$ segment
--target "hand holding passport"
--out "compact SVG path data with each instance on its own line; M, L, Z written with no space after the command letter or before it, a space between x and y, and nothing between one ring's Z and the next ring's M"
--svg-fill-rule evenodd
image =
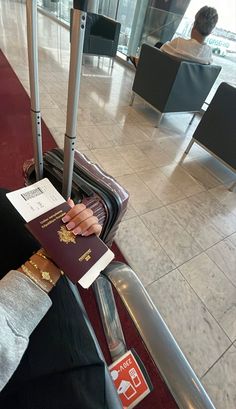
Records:
M108 247L95 235L84 237L80 235L75 235L72 231L68 230L62 220L66 213L71 209L69 205L53 186L48 179L44 179L32 185L7 194L8 198L27 222L26 226L33 235L45 249L54 261L64 272L73 283L79 282L82 287L88 288L101 272L110 262L115 256Z

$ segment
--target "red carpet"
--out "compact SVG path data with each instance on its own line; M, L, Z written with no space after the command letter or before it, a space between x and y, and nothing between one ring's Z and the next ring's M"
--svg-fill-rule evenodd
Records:
M0 147L0 162L1 166L0 179L0 186L10 189L16 189L23 186L22 167L25 160L33 157L33 149L30 110L30 100L25 90L0 49L0 124L1 128ZM42 123L43 139L43 149L46 150L53 148L56 144L47 127Z
M3 54L0 49L0 127L1 131L0 144L0 161L1 165L0 180L0 186L11 190L19 188L23 186L24 182L22 170L22 166L25 160L33 157L33 152L29 98L23 87ZM137 407L137 409L177 409L177 406L155 366L149 356L142 341L137 332L119 297L115 295L116 297L120 316L128 348L134 348L141 358L145 365L154 387L153 392L144 399ZM82 291L82 296L88 313L99 340L108 363L110 363L110 357L107 349L101 324L92 290ZM43 124L43 150L48 150L56 146L56 144L47 127ZM121 253L114 243L113 250L116 255L116 260L121 261L125 261Z

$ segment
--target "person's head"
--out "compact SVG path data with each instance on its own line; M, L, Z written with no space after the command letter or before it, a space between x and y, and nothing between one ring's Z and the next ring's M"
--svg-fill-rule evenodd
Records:
M203 41L212 31L216 25L216 24L218 20L218 14L215 8L204 6L196 13L192 33L193 36L198 36L198 40Z

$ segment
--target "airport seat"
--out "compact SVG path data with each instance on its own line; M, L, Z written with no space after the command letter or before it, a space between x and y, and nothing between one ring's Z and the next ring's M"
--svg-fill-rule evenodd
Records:
M174 112L199 112L217 77L221 70L221 66L211 65L207 65L186 61L180 60L167 54L162 52L155 47L143 44L132 88L133 94L131 106L135 95L138 95L154 108L162 114Z
M223 161L227 165L236 171L236 135L235 131L236 127L235 104L236 100L236 88L224 82L222 82L218 88L208 108L204 114L195 131L189 146L186 151L187 154L189 150L194 142L196 142Z
M236 100L236 88L224 82L222 82L219 86L212 100L197 127L185 152L187 155L194 142L198 143L202 147L215 156L231 169L236 172L236 135L235 131L236 127L235 104ZM232 190L236 187L236 182L229 188Z
M94 13L88 12L87 15L85 34L83 53L88 54L102 56L108 56L114 58L116 55L118 44L120 30L121 24L117 21L105 16Z

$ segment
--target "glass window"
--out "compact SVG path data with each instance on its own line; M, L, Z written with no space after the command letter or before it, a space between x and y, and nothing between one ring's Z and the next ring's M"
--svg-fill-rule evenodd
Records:
M70 19L70 9L72 8L73 4L73 0L38 0L38 6L49 12L55 16L59 19L69 23Z
M109 17L114 18L116 17L117 9L119 1L120 0L99 0L98 13L101 14L105 15Z
M171 39L177 28L181 20L190 0L185 0L181 1L175 0L176 1L155 0L151 0L148 6L144 23L143 31L141 39L141 43L147 43L151 45L155 45L158 42L164 43Z
M120 0L118 6L116 18L121 24L121 28L119 40L118 50L126 55L128 51L128 47L131 34L132 27L134 19L134 14L137 0Z

